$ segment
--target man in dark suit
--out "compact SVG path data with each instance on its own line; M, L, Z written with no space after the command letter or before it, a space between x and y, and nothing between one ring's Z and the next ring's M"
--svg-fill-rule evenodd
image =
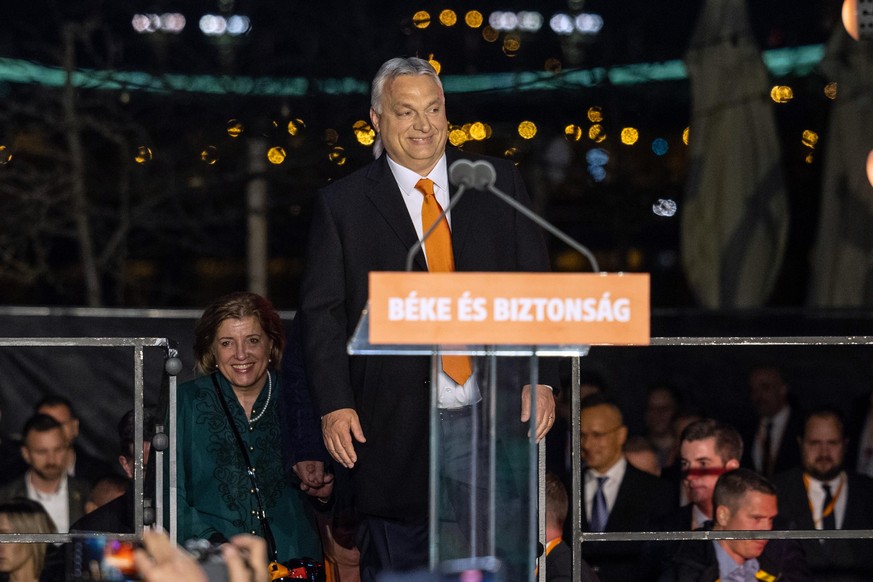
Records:
M584 512L580 517L582 531L627 532L645 531L655 519L671 511L673 494L668 482L637 469L627 462L621 449L627 437L627 431L620 408L601 395L593 395L583 400L580 418L582 455L587 465L583 487ZM641 547L641 542L592 542L582 544L582 555L592 567L602 582L617 582L635 579L638 572Z
M746 430L743 441L747 444L743 466L751 467L769 479L775 474L793 467L800 463L800 453L795 440L800 431L801 419L791 405L789 397L789 388L777 366L770 364L764 364L753 367L749 376L749 398L758 416L755 424Z
M430 362L426 357L349 357L345 349L368 299L368 274L372 271L404 271L407 253L434 221L424 219L435 206L444 208L453 194L448 179L448 166L460 157L456 151L446 151L448 127L441 81L427 61L411 58L388 60L377 74L372 85L371 120L378 134L375 161L321 190L315 204L302 287L301 315L309 386L321 421L325 444L332 457L350 471L356 506L361 519L358 536L363 578L370 579L383 570L409 570L427 565L427 526ZM438 229L449 241L449 256L433 259L437 238L429 238L415 258L414 270L503 271L547 271L550 265L541 232L528 219L491 195L465 195ZM461 414L479 401L476 373L465 378L439 374L440 408ZM525 205L530 202L519 173L510 161L491 159L497 174L495 186ZM554 398L549 385L536 386L537 417L533 422L538 439L543 437L554 421ZM522 390L523 407L529 406L529 390ZM530 420L522 408L521 422Z
M714 518L713 505L713 492L719 477L728 471L739 468L743 449L742 439L738 431L731 425L712 419L702 419L688 425L681 433L679 446L682 477L690 502L674 510L654 523L652 528L659 531L689 531L699 529ZM678 545L675 541L654 541L644 543L643 571L646 576L653 576L665 567Z
M67 533L71 523L83 516L85 503L91 486L88 482L76 477L69 477L66 473L67 450L68 444L61 425L52 417L37 413L26 422L22 432L21 455L29 467L24 475L4 486L0 491L0 500L22 497L31 499L40 503L50 515L59 533Z
M847 441L842 417L835 409L819 409L807 414L800 439L802 465L777 476L774 480L778 492L780 515L789 522L792 528L807 530L862 529L873 529L873 479L845 470L844 463ZM873 579L873 545L870 540L812 540L800 540L816 579L822 581L857 581Z
M690 502L676 510L659 523L663 531L672 530L691 530L701 528L705 522L713 519L713 507L712 498L715 485L721 474L734 469L739 468L743 450L743 441L738 431L731 425L712 419L703 419L688 425L680 435L680 460L683 480Z
M135 465L135 410L129 410L120 420L117 428L120 442L118 461L128 480L127 487L122 495L88 513L72 524L70 530L76 532L135 533L135 500L133 484ZM155 423L152 415L144 410L143 429L143 456L144 468L148 466L148 461L155 430ZM144 483L148 487L148 479ZM147 498L150 493L145 492Z
M573 582L572 551L570 547L562 537L569 506L567 491L560 479L554 473L547 473L544 484L546 505L545 520L545 535L547 542L544 549L546 569L546 582ZM581 582L599 582L598 577L587 563L582 559L581 568Z
M687 540L681 543L671 557L668 567L659 578L660 582L696 582L778 580L789 582L812 582L812 577L800 546L793 540L774 539L770 540L723 539L709 541ZM714 522L708 522L705 528L715 531L746 531L771 530L777 513L776 490L766 478L748 469L740 468L728 472L719 477L713 494Z
M80 431L80 420L76 414L69 399L59 395L49 395L41 399L34 407L34 413L44 414L52 417L61 424L69 444L67 475L81 478L93 484L97 479L114 471L107 463L87 453L77 442Z

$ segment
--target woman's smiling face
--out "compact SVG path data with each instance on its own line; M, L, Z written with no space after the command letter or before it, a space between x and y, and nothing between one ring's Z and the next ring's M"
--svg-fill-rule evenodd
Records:
M224 319L219 326L213 342L213 351L218 369L236 390L248 391L253 389L258 390L262 387L265 381L272 346L258 319L253 316L247 316L240 319Z

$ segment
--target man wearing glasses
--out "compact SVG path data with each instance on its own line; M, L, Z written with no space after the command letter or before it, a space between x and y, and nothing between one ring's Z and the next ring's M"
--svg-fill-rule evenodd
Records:
M584 513L581 517L581 530L592 532L633 532L648 530L654 520L670 511L672 495L669 483L659 478L634 468L625 458L622 448L627 438L627 429L620 409L601 395L594 395L583 400L580 417L581 431L581 453L587 467L583 480ZM641 544L637 542L598 542L582 544L582 555L596 572L601 582L635 580L638 573Z

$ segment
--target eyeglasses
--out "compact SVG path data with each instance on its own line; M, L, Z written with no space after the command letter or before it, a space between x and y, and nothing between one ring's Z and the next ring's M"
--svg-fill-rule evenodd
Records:
M594 440L600 440L609 435L621 429L625 425L621 425L609 430L601 432L594 431L587 433L583 431L580 432L580 440L585 441L589 439Z

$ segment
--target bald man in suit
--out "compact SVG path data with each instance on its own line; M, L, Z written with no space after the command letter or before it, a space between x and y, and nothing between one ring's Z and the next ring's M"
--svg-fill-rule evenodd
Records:
M580 522L582 531L625 532L644 531L673 508L673 493L669 482L637 469L626 460L622 449L628 434L621 411L615 404L602 395L592 395L582 400L580 418L582 456L587 464L582 486L584 510L581 516L573 516ZM598 542L582 544L582 555L595 571L602 582L617 582L636 579L640 571L643 546L641 542ZM564 536L569 540L571 532L567 530Z

